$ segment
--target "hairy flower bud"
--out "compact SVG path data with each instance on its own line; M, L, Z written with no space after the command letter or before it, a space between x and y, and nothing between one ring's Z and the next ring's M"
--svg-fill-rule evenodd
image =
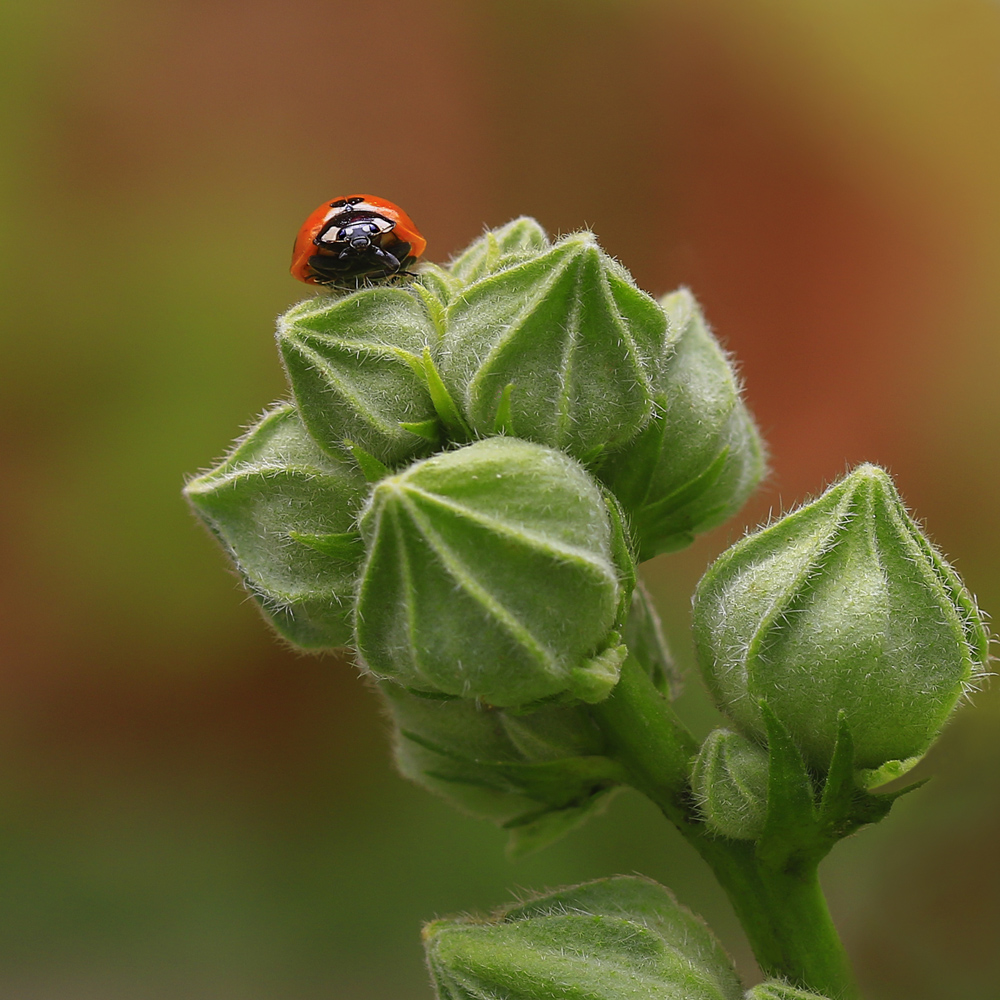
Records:
M351 610L356 579L364 552L355 521L367 492L367 483L353 463L324 453L305 430L294 407L282 404L265 415L218 467L192 480L184 490L192 506L230 552L246 584L274 626L290 640L303 647L339 647L351 643Z
M424 939L431 975L441 1000L584 1000L740 1000L743 990L730 960L704 923L676 901L668 890L651 881L634 877L616 877L548 893L531 901L506 907L489 918L462 918L436 921L425 927Z
M703 744L694 763L691 783L702 817L712 830L734 839L756 840L763 831L766 817L769 761L767 751L758 744L741 735L725 729L717 729L710 733Z
M560 451L499 436L426 459L377 484L359 522L368 550L357 601L356 642L364 662L373 673L421 692L480 698L496 706L516 706L558 696L599 702L616 683L625 650L620 645L623 587L633 567L620 565L624 550L614 533L608 506L596 482L572 459Z
M395 760L401 773L471 815L489 820L510 830L510 854L519 856L547 845L586 818L608 799L607 792L621 782L618 766L603 756L605 738L583 706L546 706L526 714L488 706L477 700L430 698L413 694L396 684L384 682L379 687L389 708L395 731Z
M712 528L736 512L759 482L764 470L763 450L756 427L740 397L740 389L733 367L706 325L695 300L685 288L661 299L673 348L654 386L656 412L647 426L624 447L610 455L598 473L626 509L639 550L639 561L687 546L696 534Z
M694 606L694 631L701 668L719 707L746 732L767 740L759 702L764 699L795 741L809 765L820 772L828 768L838 729L838 713L843 711L854 742L855 762L870 786L902 773L924 754L959 701L983 673L989 639L974 602L957 575L909 517L888 475L878 467L864 464L812 502L732 546L710 568L697 588Z
M343 296L318 295L293 307L279 319L277 339L302 419L318 443L331 454L340 454L348 441L390 467L429 450L436 433L436 415L423 373L422 352L438 338L435 328L419 298L405 289L379 286Z
M475 434L486 436L501 432L561 449L584 461L633 437L648 422L652 409L653 384L665 349L666 317L654 301L636 287L627 272L599 249L592 234L582 233L563 238L548 250L494 272L467 286L448 307L440 353L441 377Z

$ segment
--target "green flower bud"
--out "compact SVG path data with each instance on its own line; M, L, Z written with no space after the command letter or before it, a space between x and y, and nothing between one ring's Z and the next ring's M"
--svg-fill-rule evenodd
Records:
M430 698L413 694L394 683L380 683L395 729L395 760L401 773L471 815L489 820L510 830L509 853L520 856L552 842L606 803L609 791L621 781L618 767L603 756L605 744L602 733L584 707L546 706L526 714L496 708L475 700Z
M340 454L348 441L389 466L428 451L438 436L436 414L424 379L423 351L437 340L436 329L419 297L404 289L381 286L342 296L320 295L297 304L279 319L277 339L303 421L317 442L331 454Z
M218 467L192 480L184 490L190 503L231 554L247 586L277 630L302 647L339 647L351 643L351 610L356 581L364 551L356 526L356 517L369 486L352 462L325 454L306 431L294 407L282 404L265 415Z
M706 738L694 763L691 784L703 819L712 830L730 838L742 840L756 840L763 831L766 817L769 761L767 751L758 744L741 735L725 729L716 729Z
M644 427L652 411L653 383L665 349L666 318L655 302L636 288L627 272L599 249L591 233L566 236L549 250L484 277L470 285L448 306L440 355L441 377L474 433L485 436L501 432L559 448L586 462L605 448L622 444Z
M633 567L615 565L623 550L615 537L607 504L597 485L577 463L562 452L506 437L487 439L419 462L377 484L359 522L368 549L357 601L356 644L370 671L420 692L479 698L498 706L515 706L559 696L599 702L616 683L624 653L619 634L623 589L620 581Z
M627 1000L740 1000L743 991L731 962L704 923L677 902L667 889L642 878L617 877L549 893L529 902L506 907L489 918L462 918L436 921L425 927L424 938L431 976L441 1000Z
M780 980L769 980L750 989L745 996L745 1000L827 1000L825 996L794 987Z
M959 701L979 680L987 659L988 636L974 602L957 575L909 517L887 473L872 465L863 465L832 487L821 497L732 546L710 568L698 586L694 604L694 631L701 668L718 705L746 732L763 741L767 738L759 700L764 699L795 741L810 767L822 772L828 768L838 728L838 714L842 709L854 741L855 761L870 787L904 772L924 754Z
M547 249L550 245L547 235L537 221L528 217L520 217L498 229L488 231L452 261L449 270L451 275L463 283L470 283Z
M756 427L740 397L740 387L730 361L709 330L692 295L684 288L660 300L669 321L670 335L675 346L655 384L655 414L647 426L622 449L609 456L598 473L626 509L639 550L640 561L687 546L696 534L712 528L736 512L759 482L764 472L763 449Z

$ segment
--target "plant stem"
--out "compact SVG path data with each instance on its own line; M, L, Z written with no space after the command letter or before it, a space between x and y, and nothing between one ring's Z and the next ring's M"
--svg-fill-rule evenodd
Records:
M836 1000L853 1000L859 996L850 963L831 918L818 878L817 864L796 872L775 870L763 865L755 855L753 842L684 834L710 866L727 894L746 933L762 971L769 976L779 976Z
M853 1000L859 996L847 956L831 919L818 879L817 863L786 870L766 866L755 854L755 844L712 835L694 813L688 782L690 762L698 746L642 668L631 656L624 664L620 682L608 699L590 709L609 740L612 756L627 769L631 784L654 802L710 866L730 900L750 942L762 971L838 1000Z

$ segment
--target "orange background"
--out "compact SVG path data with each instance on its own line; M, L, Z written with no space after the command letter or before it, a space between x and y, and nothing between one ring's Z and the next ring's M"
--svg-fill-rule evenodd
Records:
M348 664L290 653L272 638L178 495L186 475L218 458L238 429L286 390L272 341L273 317L304 294L285 271L297 225L322 199L361 189L399 201L429 238L428 258L444 261L483 229L525 212L556 233L588 225L651 293L689 284L743 369L749 401L771 445L773 475L739 520L647 569L680 661L689 663L688 596L710 558L767 511L795 504L862 459L884 463L987 610L1000 608L1000 406L1000 7L986 0L845 0L833 6L789 0L443 0L358 2L41 0L0 10L0 287L4 297L0 578L0 995L35 999L412 1000L429 997L418 940L420 920L504 902L513 887L541 887L637 869L668 884L715 926L750 978L753 964L727 906L700 863L638 796L622 795L602 817L541 855L513 864L502 857L502 832L464 817L393 775L377 705ZM881 825L838 847L823 869L834 909L870 1000L993 997L999 977L1000 706L986 693L956 722L920 773L937 776ZM693 678L681 706L701 732L712 722Z

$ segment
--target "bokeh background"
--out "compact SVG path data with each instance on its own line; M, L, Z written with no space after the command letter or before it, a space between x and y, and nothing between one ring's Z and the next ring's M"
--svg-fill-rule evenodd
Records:
M417 932L422 919L501 904L513 891L638 870L663 881L712 922L752 982L754 964L726 903L701 864L639 797L623 793L603 816L535 858L507 862L501 832L460 815L394 775L376 702L347 662L295 655L274 640L179 496L185 476L217 459L236 432L286 389L272 341L273 318L306 291L286 274L293 233L321 200L361 189L402 203L429 239L429 258L443 261L483 229L527 212L557 233L588 225L652 293L689 284L742 367L749 401L771 445L773 476L738 520L646 570L680 660L689 664L688 596L708 561L752 522L809 496L859 460L883 462L988 611L1000 609L1000 405L1000 4L980 0L536 0L144 0L14 0L0 7L0 286L3 290L0 715L0 996L28 1000L430 1000ZM1000 706L988 691L953 724L921 772L936 778L881 825L839 846L823 868L832 903L870 1000L1000 997ZM711 721L695 679L681 706L701 732Z

